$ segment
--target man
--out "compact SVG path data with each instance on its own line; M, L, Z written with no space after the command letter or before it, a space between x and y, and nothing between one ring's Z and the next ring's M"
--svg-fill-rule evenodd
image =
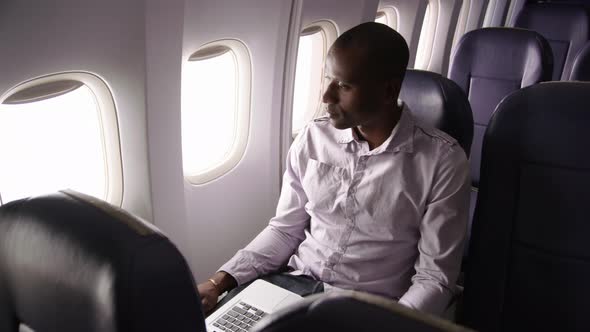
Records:
M205 310L210 311L220 293L270 273L270 280L304 295L323 289L354 289L392 298L407 306L435 314L443 313L454 293L461 260L467 220L469 193L469 168L465 154L456 141L440 131L417 124L406 106L397 100L409 57L408 46L401 35L384 25L370 22L362 24L342 34L330 49L326 64L327 85L323 97L328 116L313 121L300 133L291 146L276 215L265 229L245 248L241 250L210 279L198 286ZM288 272L276 275L286 264Z

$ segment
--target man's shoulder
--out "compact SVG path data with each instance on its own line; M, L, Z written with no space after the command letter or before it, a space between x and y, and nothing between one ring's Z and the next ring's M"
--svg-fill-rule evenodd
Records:
M403 111L408 123L414 128L413 133L414 147L420 149L427 149L431 148L448 150L448 149L459 145L456 139L444 132L423 121L419 118L415 117L408 105L404 103L403 106Z
M464 154L463 150L456 139L439 129L420 123L416 123L415 126L414 136L415 142L415 149L423 150L429 154L433 154L441 157L450 153L460 154Z
M450 146L458 145L457 140L441 130L436 128L418 123L415 126L419 135L424 135L428 139L439 144Z

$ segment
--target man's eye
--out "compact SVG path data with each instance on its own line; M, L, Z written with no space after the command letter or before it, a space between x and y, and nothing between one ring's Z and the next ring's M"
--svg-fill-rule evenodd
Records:
M340 82L337 83L338 88L346 90L350 88L350 86L344 83Z

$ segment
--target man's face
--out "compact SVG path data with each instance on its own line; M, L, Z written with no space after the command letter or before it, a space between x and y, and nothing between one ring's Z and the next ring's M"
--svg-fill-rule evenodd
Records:
M332 48L329 53L326 62L325 74L326 80L322 101L327 104L327 111L332 125L338 129L343 129L370 124L380 120L384 105L388 103L387 96L386 80L376 78L374 67L366 57L363 51L355 48Z

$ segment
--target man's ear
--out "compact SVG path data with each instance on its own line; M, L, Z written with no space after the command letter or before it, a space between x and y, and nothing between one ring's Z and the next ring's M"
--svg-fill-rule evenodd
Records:
M387 102L393 104L397 104L398 97L401 90L401 80L399 79L394 78L387 81L386 88L385 94L386 92L386 98Z

